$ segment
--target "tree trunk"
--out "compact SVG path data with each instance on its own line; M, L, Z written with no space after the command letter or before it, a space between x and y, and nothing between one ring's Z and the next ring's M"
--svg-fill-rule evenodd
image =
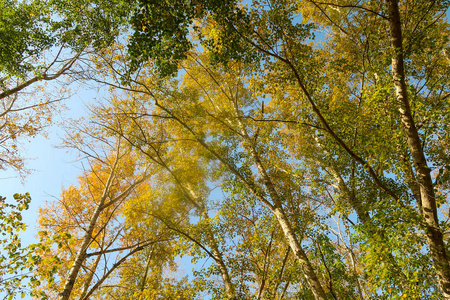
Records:
M327 299L326 295L316 274L314 269L296 237L291 225L286 216L282 208L275 208L274 212L287 240L288 240L290 247L300 264L305 277L313 293L316 300L325 300Z
M219 268L224 283L227 296L227 299L232 300L236 299L235 289L228 271L228 269L224 262L222 253L220 251L216 241L215 237L209 224L208 223L207 234L208 238L211 249L212 254L214 255L216 264ZM204 219L208 221L209 217L205 207L203 203L201 205L202 209L201 214Z
M73 264L65 281L64 287L58 296L58 300L68 300L72 291L80 269L86 257L86 253L92 239L92 236L95 226L100 214L104 208L104 204L107 198L113 180L115 176L115 169L117 165L118 159L118 152L116 158L107 180L107 181L100 200L90 220L89 225L84 236L80 248L77 253Z
M435 194L430 173L431 169L428 167L417 128L413 119L407 93L405 78L402 38L402 33L400 16L398 4L396 0L386 0L389 16L389 20L391 39L391 45L393 49L392 62L392 67L393 79L396 93L396 97L399 103L399 110L408 145L415 168L416 176L420 189L421 211L426 227L426 236L444 299L450 299L450 266L448 260L442 233L439 227Z
M288 219L282 207L282 201L279 196L274 185L266 171L255 148L255 147L248 135L245 131L243 125L241 124L242 133L246 140L247 146L264 184L268 191L270 196L275 205L271 208L274 213L293 252L297 259L300 263L305 277L313 293L316 300L326 300L327 298L324 290L318 278L314 269L296 236Z
M68 300L72 291L74 285L80 269L85 259L87 249L90 243L92 238L92 234L98 218L102 209L101 203L96 209L90 221L89 227L88 227L84 236L83 241L79 250L76 255L74 262L70 270L65 283L63 290L59 295L58 300Z
M213 232L209 222L209 216L207 208L204 201L196 194L189 184L185 187L183 185L176 175L171 171L169 170L168 166L164 166L171 174L175 179L177 183L183 190L199 212L204 220L208 220L208 227L206 228L207 238L216 264L220 271L224 283L227 299L232 300L236 300L235 288L228 271L228 269L223 259L223 256L217 244L216 239Z
M88 291L88 289L91 283L95 273L95 271L100 261L101 257L101 255L98 255L96 258L94 263L92 269L88 275L84 283L83 289L80 296L79 295L79 299L83 299Z

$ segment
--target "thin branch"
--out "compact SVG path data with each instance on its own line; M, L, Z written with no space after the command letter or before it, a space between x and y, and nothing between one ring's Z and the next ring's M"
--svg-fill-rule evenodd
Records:
M315 5L316 3L319 4L323 5L332 6L340 8L354 8L363 10L369 12L378 16L386 20L388 20L388 17L382 14L368 8L362 6L356 5L342 5L334 3L326 2L318 2L310 0L307 1L314 3Z

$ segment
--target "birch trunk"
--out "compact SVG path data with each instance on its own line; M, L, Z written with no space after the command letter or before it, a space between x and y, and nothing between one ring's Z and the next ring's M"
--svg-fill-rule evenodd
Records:
M300 262L303 273L313 293L316 300L326 300L327 297L323 288L310 261L297 238L287 216L286 215L282 207L282 201L278 194L274 185L266 171L260 158L255 148L254 142L248 135L243 124L239 121L242 135L245 139L246 143L258 172L262 179L263 183L267 189L272 200L273 200L274 204L271 208L276 217L278 222L282 228L284 234L288 242L290 247L298 261ZM236 111L238 113L237 108Z
M285 212L280 208L276 208L274 211L275 216L276 216L279 223L282 228L283 232L289 243L290 247L298 261L300 262L303 273L313 293L316 300L324 300L328 299L318 278L313 267L310 262L306 254L302 248L294 233L291 225L287 218Z
M415 168L417 181L419 185L420 193L419 207L426 225L426 235L431 254L438 277L439 282L443 295L443 299L450 299L450 267L443 239L443 235L439 225L436 203L436 199L431 177L431 170L428 166L416 125L412 116L410 105L408 98L405 76L403 52L401 22L398 4L396 0L386 0L389 16L389 20L391 39L391 45L393 49L392 66L393 79L397 98L399 105L399 110L408 145Z
M92 234L101 211L102 211L101 205L98 205L90 221L89 227L88 227L84 236L83 241L79 250L76 255L74 262L70 270L63 289L58 298L60 300L68 300L73 288L80 269L84 261L86 256L86 252L91 242L92 238Z

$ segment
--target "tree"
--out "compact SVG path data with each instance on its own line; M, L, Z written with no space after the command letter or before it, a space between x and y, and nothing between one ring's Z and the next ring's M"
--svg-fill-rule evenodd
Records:
M425 141L432 138L432 132L442 132L442 124L434 112L447 97L448 89L443 80L447 76L440 66L448 64L444 43L448 36L446 24L441 20L449 3L436 1L430 4L417 3L413 1L376 3L323 3L314 1L296 2L267 1L243 8L227 2L219 8L214 1L204 1L200 15L206 18L207 26L194 27L203 45L215 61L231 64L233 60L251 62L255 75L262 77L262 85L273 91L273 82L277 82L280 89L292 99L298 98L299 122L311 123L317 130L314 135L325 137L325 149L343 161L349 161L348 165L338 163L352 172L340 178L352 185L367 183L374 192L381 193L381 197L388 207L380 208L367 195L361 204L353 201L352 205L362 219L373 214L383 233L390 222L386 222L386 212L391 210L402 216L413 216L413 221L408 226L411 233L418 231L426 236L430 257L432 257L444 298L448 297L448 262L438 213L434 188L429 168L432 152L427 153ZM153 25L145 21L154 18L152 11L138 16L142 25L136 29L133 48L144 48L154 36L150 30L146 40L139 38L144 29ZM312 44L314 27L322 27L330 32L324 46ZM180 24L191 24L200 16L187 14ZM389 137L396 137L383 149L388 139L376 127L382 127ZM132 55L138 60L149 55L133 51ZM369 110L374 114L371 122L363 117ZM362 126L376 128L371 132L358 129ZM348 181L356 179L356 171L361 178L355 184ZM304 20L303 24L294 20L299 14ZM408 97L421 104L412 106ZM364 231L368 234L375 228L365 227ZM168 22L180 21L167 15ZM178 53L170 63L180 61ZM423 124L423 132L416 127L416 123ZM389 174L395 174L397 180L392 180ZM343 107L353 107L346 112ZM220 10L224 7L233 8L226 10Z
M228 71L208 69L201 57L194 56L190 64L186 64L186 86L179 92L171 88L177 83L161 81L155 84L147 80L147 75L141 69L140 78L133 81L134 85L127 89L135 93L129 101L120 100L115 106L120 106L115 114L130 118L130 122L123 120L118 124L131 124L134 129L130 134L135 135L124 138L131 140L136 140L135 144L149 146L148 141L153 139L146 135L148 126L144 119L153 117L157 120L165 120L171 133L175 130L182 135L174 139L181 141L185 140L193 142L213 162L222 164L230 175L237 178L241 185L245 189L270 209L275 215L306 277L308 284L312 286L317 297L326 297L320 282L305 252L300 245L298 237L294 230L285 207L289 202L280 198L278 189L286 189L289 185L284 186L282 182L274 184L275 177L267 175L265 163L272 164L261 156L266 150L263 144L258 144L258 150L255 145L257 133L256 125L251 118L246 119L244 111L251 109L255 113L254 105L256 100L243 85L242 79L245 75L245 68L241 69L239 63ZM242 149L230 150L230 143L243 145ZM268 132L274 134L277 130L269 125ZM282 195L287 195L288 191L282 191ZM251 165L258 171L253 171ZM153 107L149 100L153 101ZM119 134L123 134L122 128ZM221 115L220 119L217 114Z
M60 299L68 299L73 293L80 299L89 299L109 277L118 268L130 257L136 253L155 243L162 242L168 238L163 232L154 232L152 236L144 239L136 235L119 220L123 215L123 205L130 197L136 197L135 193L138 186L148 179L149 167L138 168L133 154L125 149L121 140L103 138L95 133L95 129L89 129L78 126L79 131L68 139L68 145L80 150L82 154L87 156L87 161L90 166L79 179L78 187L72 186L64 190L60 202L41 210L40 222L42 230L41 237L51 244L55 236L68 235L68 240L59 241L58 248L44 260L46 262L38 273L45 274L47 269L55 267L53 257L57 256L63 264L57 265L59 282L49 277L48 286L43 286L43 291L52 292ZM100 156L100 151L105 151L104 156Z
M207 185L211 171L205 168L206 163L198 155L197 150L171 134L175 129L167 127L157 119L143 123L139 121L140 116L133 111L139 107L140 103L125 103L119 98L117 103L112 107L96 109L102 124L106 130L127 140L130 146L141 153L146 157L149 164L158 165L161 169L162 176L158 181L167 192L160 191L154 195L148 195L149 207L134 209L136 214L149 216L150 220L157 219L176 235L185 240L199 252L210 257L215 262L216 270L222 277L225 291L216 296L235 300L235 288L229 273L223 254L220 249L220 243L209 215L208 200L209 189ZM192 209L199 218L198 224L193 224L187 219ZM151 191L158 187L149 187ZM132 108L124 105L131 104ZM183 249L182 252L191 250Z
M103 51L120 33L131 6L123 2L99 1L93 2L87 1L75 3L63 0L51 1L23 1L1 0L0 34L2 38L0 45L0 145L1 149L0 168L5 169L9 167L22 171L24 167L24 161L20 154L20 142L23 138L34 137L47 126L51 124L52 117L60 108L56 103L66 98L68 84L75 80L80 79L87 56L91 51ZM52 87L45 86L50 82Z
M247 4L236 1L164 1L143 0L120 4L116 11L102 1L89 1L71 6L63 1L55 3L54 10L64 16L54 32L59 40L79 52L90 44L97 51L91 54L84 77L109 86L114 94L109 103L97 110L96 122L103 128L91 134L107 141L120 141L120 152L130 156L123 168L131 170L124 181L112 184L117 169L110 153L90 167L80 187L67 190L67 206L78 218L65 217L60 223L84 220L87 233L76 244L78 253L71 266L62 266L60 278L69 273L66 286L60 285L62 300L75 291L80 298L107 293L119 297L195 297L199 288L215 297L231 299L289 297L307 299L403 298L420 299L450 298L450 271L445 234L450 226L447 221L449 164L448 153L448 23L444 18L449 1L327 1L253 1ZM163 271L173 266L176 255L188 253L196 260L209 257L214 263L195 271L196 279L191 283L164 278ZM111 266L95 284L91 282L101 257L114 243L124 256ZM149 241L148 228L180 239L178 244L156 243L142 249L138 241ZM131 234L123 239L137 241L124 255L121 242L114 238L119 229ZM147 167L153 170L137 188L134 173ZM112 287L98 290L107 280L129 287L130 292ZM219 186L224 196L213 202L210 192L212 184ZM73 199L82 199L88 204L98 204L86 214ZM14 98L9 98L5 105L7 113L13 112ZM122 39L119 31L131 29L130 40ZM105 224L114 219L117 225L107 234ZM71 245L60 251L59 256L68 257ZM35 46L22 48L17 59ZM133 186L137 192L132 198L126 191ZM95 244L98 249L90 254L88 246ZM86 145L79 144L78 149L87 154ZM58 223L54 214L47 225ZM73 67L70 59L62 68ZM105 49L117 36L116 43Z

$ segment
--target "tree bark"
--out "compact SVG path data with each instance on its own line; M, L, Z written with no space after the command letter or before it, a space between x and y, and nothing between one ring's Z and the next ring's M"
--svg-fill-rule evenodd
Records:
M450 267L443 239L443 235L439 225L436 203L436 199L431 177L431 170L428 166L416 125L412 116L407 90L405 78L401 22L398 4L396 0L386 0L387 7L389 14L389 22L391 38L391 45L393 49L392 60L392 66L393 80L397 98L399 105L399 110L408 145L415 168L416 176L420 189L421 211L426 227L426 236L443 295L443 299L450 299Z
M327 299L326 295L313 267L296 236L288 219L282 207L282 202L278 195L274 186L263 166L252 144L250 151L256 166L271 197L274 202L275 207L273 211L293 252L297 259L301 263L301 267L305 277L313 293L316 300L323 300Z
M316 300L324 300L328 299L318 278L312 265L311 264L307 255L302 248L294 233L291 225L286 216L282 208L275 208L274 213L277 218L278 222L282 228L283 232L289 243L290 247L300 264L305 277L313 293Z
M59 300L68 300L72 291L74 285L79 271L85 259L87 249L91 241L94 228L98 218L101 211L101 206L99 205L95 211L90 221L89 227L87 229L80 248L76 256L73 264L70 270L64 286L63 291L59 295Z

